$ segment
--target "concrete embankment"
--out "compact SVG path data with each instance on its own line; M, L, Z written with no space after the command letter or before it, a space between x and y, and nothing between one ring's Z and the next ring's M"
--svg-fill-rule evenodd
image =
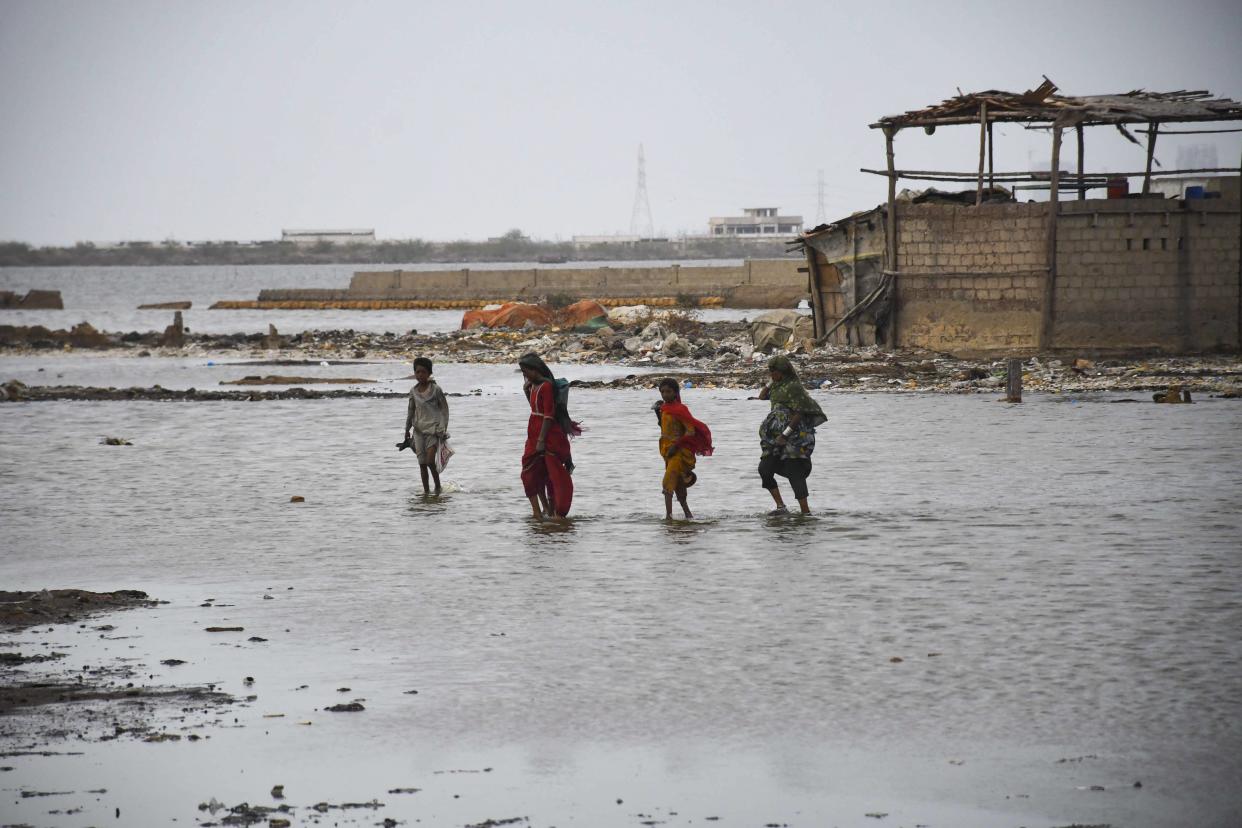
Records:
M603 267L592 268L468 269L436 271L365 271L355 273L348 289L264 289L255 301L221 301L212 306L219 309L330 309L472 308L492 303L557 299L568 301L591 298L606 306L637 304L668 306L680 304L757 308L768 307L790 307L809 295L806 274L800 271L801 259L759 259L728 266Z

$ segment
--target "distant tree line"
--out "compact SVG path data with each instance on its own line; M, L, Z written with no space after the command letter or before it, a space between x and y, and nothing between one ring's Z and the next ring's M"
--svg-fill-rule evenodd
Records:
M90 266L362 264L389 265L419 263L531 262L685 259L779 258L787 256L785 241L750 242L722 239L652 241L639 244L596 244L579 250L567 242L534 241L515 230L487 241L432 242L421 240L344 243L319 242L311 245L288 242L266 242L252 243L214 242L187 244L172 242L128 242L122 245L102 247L85 241L68 247L37 247L21 242L0 242L0 266Z

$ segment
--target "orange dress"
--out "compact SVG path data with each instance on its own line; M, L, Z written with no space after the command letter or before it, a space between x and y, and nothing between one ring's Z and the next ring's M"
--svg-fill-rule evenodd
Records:
M682 437L695 434L694 429L668 413L661 413L661 433L659 444L661 456L665 458L666 467L662 482L662 491L670 493L675 492L679 485L686 486L692 485L694 478L692 474L696 464L695 453L689 448L677 444Z

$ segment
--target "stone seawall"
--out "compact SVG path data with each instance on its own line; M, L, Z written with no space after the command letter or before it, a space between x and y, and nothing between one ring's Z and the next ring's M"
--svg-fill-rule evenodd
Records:
M433 271L356 271L347 290L323 289L263 289L256 302L218 302L213 308L338 308L361 309L477 307L491 302L594 299L605 305L634 304L664 305L683 304L740 307L792 307L809 293L804 261L797 259L758 259L731 266L701 266L493 269L464 269Z

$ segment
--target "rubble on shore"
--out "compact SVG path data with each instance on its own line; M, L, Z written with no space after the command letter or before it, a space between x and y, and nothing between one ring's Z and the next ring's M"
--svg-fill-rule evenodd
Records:
M92 352L113 355L265 360L268 364L306 365L408 360L420 354L442 363L514 364L524 352L539 352L548 363L599 364L647 369L611 382L578 383L588 387L647 387L652 369L690 379L701 387L754 388L763 383L770 353L788 353L807 387L856 392L1002 393L1006 380L1006 362L1002 354L972 359L919 350L888 351L880 347L814 346L796 324L781 348L772 341L773 323L701 322L691 313L670 312L659 318L637 316L631 324L605 325L591 330L528 326L522 329L486 328L430 333L377 333L348 330L310 331L282 336L273 327L265 334L185 334L180 347L161 346L162 333L105 334L91 330ZM1030 393L1148 392L1165 391L1175 384L1197 396L1237 397L1242 391L1242 356L1231 354L1122 357L1062 353L1023 356L1023 388ZM28 386L12 382L0 387L0 400L67 399L247 400L393 396L391 392L354 389L314 390L299 387L262 391L140 389ZM62 353L76 347L32 328L20 331L0 325L0 354Z

